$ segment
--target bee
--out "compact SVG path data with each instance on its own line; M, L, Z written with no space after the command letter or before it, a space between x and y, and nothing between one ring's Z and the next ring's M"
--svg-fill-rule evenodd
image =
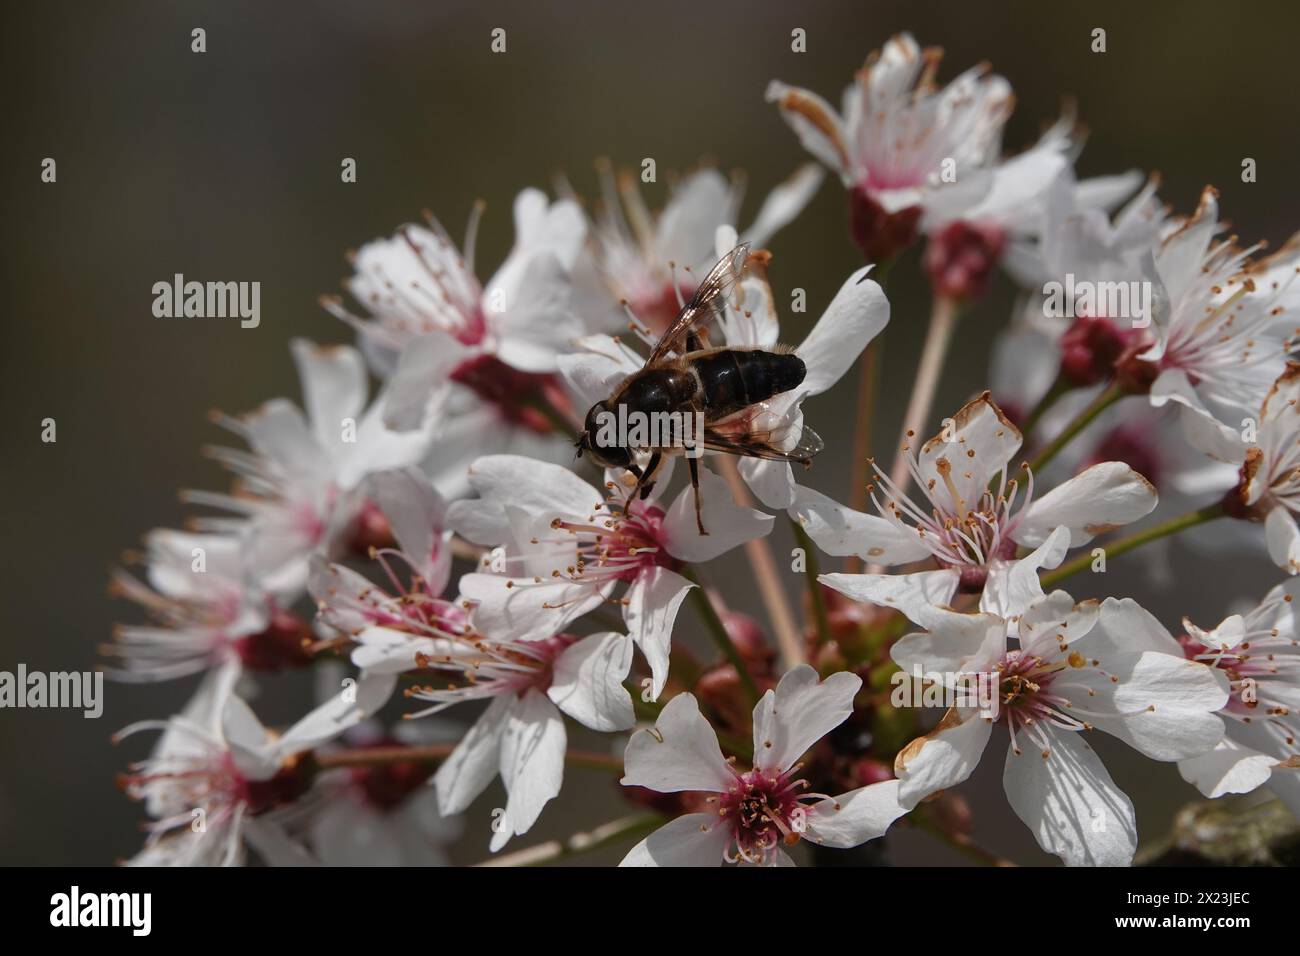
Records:
M725 317L729 293L739 282L750 259L748 243L740 244L724 256L710 271L653 348L642 369L626 378L609 397L591 406L576 444L580 458L586 452L600 466L629 471L637 480L628 500L647 497L665 457L684 454L688 460L699 534L708 535L702 521L698 469L699 449L744 457L800 463L807 467L825 445L815 432L799 423L797 413L780 413L768 405L769 401L800 386L807 374L803 360L791 351L779 349L712 347L709 341L710 324ZM633 416L650 417L667 413L677 422L702 421L702 433L687 441L680 428L666 440L660 434L656 443L638 444L624 436L612 441L605 425L612 420L627 421ZM637 463L649 454L644 466Z

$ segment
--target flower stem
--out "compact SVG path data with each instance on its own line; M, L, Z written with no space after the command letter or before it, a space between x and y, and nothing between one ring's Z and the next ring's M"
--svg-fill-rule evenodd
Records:
M588 831L577 833L563 840L555 840L512 853L494 857L476 865L482 867L507 867L540 865L573 855L598 849L613 844L647 835L663 823L663 817L657 814L635 814L607 823Z
M448 743L416 746L392 746L350 749L316 753L314 759L317 767L323 770L344 767L378 766L396 763L437 763L447 758L457 745ZM619 772L623 771L623 761L617 756L577 750L568 750L565 756L566 762L576 766Z
M699 614L715 643L736 670L742 685L753 703L757 702L761 696L743 657L731 639L707 592L694 569L688 567L681 570L682 575L697 585L691 592L691 598Z
M959 312L957 300L944 296L936 296L933 301L930 321L911 395L905 415L891 471L891 481L903 493L911 481L907 453L903 452L903 447L913 445L912 439L926 427Z
M1027 440L1042 418L1056 403L1062 397L1075 388L1059 374L1047 391L1019 427L1023 435Z
M751 539L744 545L780 651L784 667L788 670L805 661L804 650L799 628L780 577L768 538ZM720 457L719 467L728 484L736 503L744 507L753 507L755 502L734 461L727 457Z
M1113 383L1104 390L1063 429L1035 458L1029 466L1034 473L1039 472L1057 456L1071 441L1106 409L1127 394L1117 383Z
M1103 547L1106 558L1114 558L1133 550L1147 543L1227 515L1224 505L1220 502L1176 517L1113 542ZM1042 576L1041 584L1045 590L1076 573L1089 567L1095 558L1088 552Z
M916 814L913 819L916 825L972 860L987 866L1008 867L1016 866L1012 862L999 857L978 845L966 834L946 830L924 815Z
M814 618L819 646L829 643L831 639L831 633L825 600L818 579L819 572L815 546L802 525L792 517L790 521L796 541L805 554L805 571Z

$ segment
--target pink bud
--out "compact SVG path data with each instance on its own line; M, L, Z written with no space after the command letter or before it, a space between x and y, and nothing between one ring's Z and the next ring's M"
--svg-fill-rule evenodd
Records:
M946 226L930 238L923 257L923 267L930 277L935 296L959 300L981 299L988 292L994 272L1005 246L1005 233L997 226L958 220Z

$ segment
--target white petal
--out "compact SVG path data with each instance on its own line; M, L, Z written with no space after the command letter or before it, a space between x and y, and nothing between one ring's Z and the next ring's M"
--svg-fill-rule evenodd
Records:
M575 344L581 350L560 355L557 360L558 369L568 385L577 397L579 406L585 409L611 396L623 380L640 369L640 364L632 360L625 347L608 335L588 336Z
M766 92L766 101L778 104L782 117L797 135L803 147L829 168L840 175L847 186L852 172L848 169L844 130L840 118L825 100L809 90L792 87L778 81L771 81Z
M642 786L665 793L691 790L723 792L735 781L723 758L714 731L700 712L694 694L682 693L672 698L657 718L654 730L641 730L630 739L625 754L625 775L621 781L624 786Z
M462 812L478 797L499 771L501 742L513 700L509 695L496 697L436 772L433 781L437 789L439 810L443 817Z
M694 584L682 576L664 567L655 566L638 574L625 595L624 618L630 636L641 650L650 666L652 675L652 697L657 700L667 682L672 629L681 604Z
M1041 544L1058 526L1070 528L1072 547L1082 546L1096 536L1134 521L1150 513L1157 505L1157 495L1151 483L1127 464L1111 461L1094 465L1035 501L1019 515L1014 533L1015 541L1032 547Z
M1159 621L1131 598L1116 599L1110 596L1101 603L1097 621L1082 644L1070 644L1094 657L1104 658L1117 653L1138 653L1146 651L1182 656L1182 648Z
M496 640L537 641L551 636L579 617L601 605L616 582L609 582L598 586L592 582L545 578L539 583L532 578L508 578L500 575L471 573L462 576L459 583L461 598L475 602L470 617L476 628Z
M282 758L314 748L336 737L380 710L389 699L396 685L396 676L392 674L380 674L362 673L356 680L355 685L343 689L334 698L319 706L288 729L275 743L274 752Z
M275 399L266 403L257 410L246 415L241 419L250 445L257 454L273 461L286 476L311 480L329 473L330 463L325 450L317 441L298 408L286 400Z
M1276 505L1268 514L1265 521L1266 538L1269 554L1276 565L1291 574L1296 574L1300 569L1300 532L1293 514L1283 505Z
M853 599L899 610L912 620L922 624L928 611L932 607L949 605L956 593L961 574L956 568L903 574L858 574L836 573L819 575L819 582Z
M711 258L716 227L730 219L732 202L732 185L715 169L704 169L687 176L673 192L659 219L656 230L655 246L663 265L673 261L679 267L696 267Z
M1070 532L1068 528L1058 527L1036 548L1023 558L1009 562L996 560L988 567L988 576L981 596L980 610L997 614L1005 618L1011 618L1020 614L1043 595L1038 572L1042 568L1056 568L1069 548Z
M1221 422L1205 407L1184 371L1176 368L1169 368L1162 371L1151 386L1150 399L1152 405L1158 408L1171 400L1180 406L1180 424L1189 443L1198 450L1219 461L1239 465L1244 459L1248 444L1242 440L1240 431Z
M367 374L364 361L360 353L348 346L319 346L299 337L290 341L290 347L302 384L306 413L318 440L325 447L338 440L344 419L357 417L365 406L367 394Z
M1002 618L992 614L969 614L945 609L933 608L924 616L928 632L906 634L891 647L891 658L907 673L955 675L985 672L1006 652L1007 626Z
M490 846L495 853L511 836L525 833L537 819L546 803L559 794L563 778L566 734L562 717L552 702L534 687L510 707L502 737L499 756L501 777L508 794L504 815L499 819Z
M978 715L975 709L967 709L961 712L951 708L936 727L927 734L912 741L897 754L894 769L900 784L898 795L900 803L910 809L931 793L950 788L966 780L977 766L991 734L992 722Z
M1019 431L985 393L965 405L945 422L946 427L923 445L918 455L918 466L921 478L928 484L933 480L936 497L947 484L943 471L948 470L952 484L965 507L971 507L984 493L991 479L1007 465L1020 447L1022 439ZM963 510L952 503L954 512ZM946 469L940 467L940 462L946 462Z
M894 821L909 811L898 800L899 784L898 780L887 780L845 793L832 800L821 800L808 809L804 838L816 844L839 848L851 848L883 835Z
M433 594L440 594L447 582L450 570L451 553L445 542L446 504L425 475L417 467L376 473L368 478L369 489L378 506L388 520L395 538L402 551L418 564L416 569L421 573Z
M1226 736L1209 752L1179 761L1178 767L1183 779L1192 784L1207 798L1214 799L1226 794L1250 792L1269 781L1276 758L1258 752L1235 741Z
M901 564L927 557L930 553L914 532L908 532L884 518L855 511L810 488L798 485L791 513L821 550L832 556L857 555L865 560L884 565Z
M221 717L221 732L236 764L243 775L255 780L265 780L275 775L279 768L279 761L271 755L272 737L243 699L232 694L226 700Z
M763 505L773 509L787 509L794 503L797 488L791 466L787 462L767 459L741 458L738 468L746 483Z
M591 729L610 732L628 729L634 724L635 718L631 699L623 683L631 668L633 643L628 635L606 632L588 636L568 647L554 663L552 682L546 694L563 712Z
M799 389L809 395L819 394L829 389L851 368L865 348L887 326L890 315L890 305L880 285L868 277L872 266L865 266L850 275L805 340L794 350L807 365L807 374Z
M1084 674L1077 679L1094 690L1091 696L1076 695L1072 701L1091 714L1116 716L1088 716L1094 726L1118 737L1153 760L1170 761L1196 756L1213 748L1224 735L1223 721L1215 712L1225 706L1229 697L1225 675L1201 663L1165 653L1147 651L1107 655L1099 660L1107 676ZM1093 650L1085 639L1086 654Z
M728 483L705 467L699 467L699 482L703 523L708 535L698 534L693 489L689 486L682 490L669 509L662 526L662 543L673 556L690 564L711 560L748 541L763 537L770 533L775 519L771 515L735 504Z
M555 516L577 517L594 514L596 505L603 505L603 495L568 469L552 463L517 455L491 455L476 459L470 467L469 482L480 499L453 502L448 511L449 526L475 543L492 547L509 539L511 528L505 509L507 504L539 520L548 521Z
M384 425L392 430L402 432L420 429L428 416L437 414L437 403L444 400L450 385L450 376L455 367L472 354L471 350L446 333L433 331L414 339L404 347L385 394Z
M730 838L730 830L715 813L696 813L681 816L655 831L635 846L618 865L625 867L661 867L720 866Z
M1037 746L1026 746L1018 756L1009 747L1004 773L1004 783L1010 804L1044 850L1060 857L1069 866L1130 866L1137 842L1135 815L1131 802L1117 787L1081 733L1055 732L1042 722L1038 725L1049 737L1050 749L1045 759Z
M571 310L568 273L557 257L549 253L534 255L524 270L517 289L504 295L503 311L495 316L496 348L497 356L509 366L527 372L542 373L556 371L558 354L569 349L571 342L586 331L584 324ZM492 291L490 287L485 293L485 301L492 321Z
M815 743L845 720L852 713L854 697L861 687L861 678L844 670L819 681L817 670L806 664L801 664L786 672L774 690L768 689L753 711L754 766L776 773L784 772Z

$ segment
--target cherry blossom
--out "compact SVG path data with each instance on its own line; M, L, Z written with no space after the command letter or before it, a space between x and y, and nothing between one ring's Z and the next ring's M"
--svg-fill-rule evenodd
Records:
M888 780L835 796L808 792L807 783L799 777L799 757L848 717L862 680L850 673L835 673L822 682L813 668L802 664L785 675L775 689L767 691L754 709L754 759L752 769L743 772L722 756L715 734L691 693L675 696L659 715L653 729L640 731L628 744L622 783L662 792L699 791L708 794L707 810L682 816L655 831L627 854L621 866L715 866L725 862L765 865L794 865L785 848L804 840L829 847L850 848L882 835L905 810L898 804L898 781Z

